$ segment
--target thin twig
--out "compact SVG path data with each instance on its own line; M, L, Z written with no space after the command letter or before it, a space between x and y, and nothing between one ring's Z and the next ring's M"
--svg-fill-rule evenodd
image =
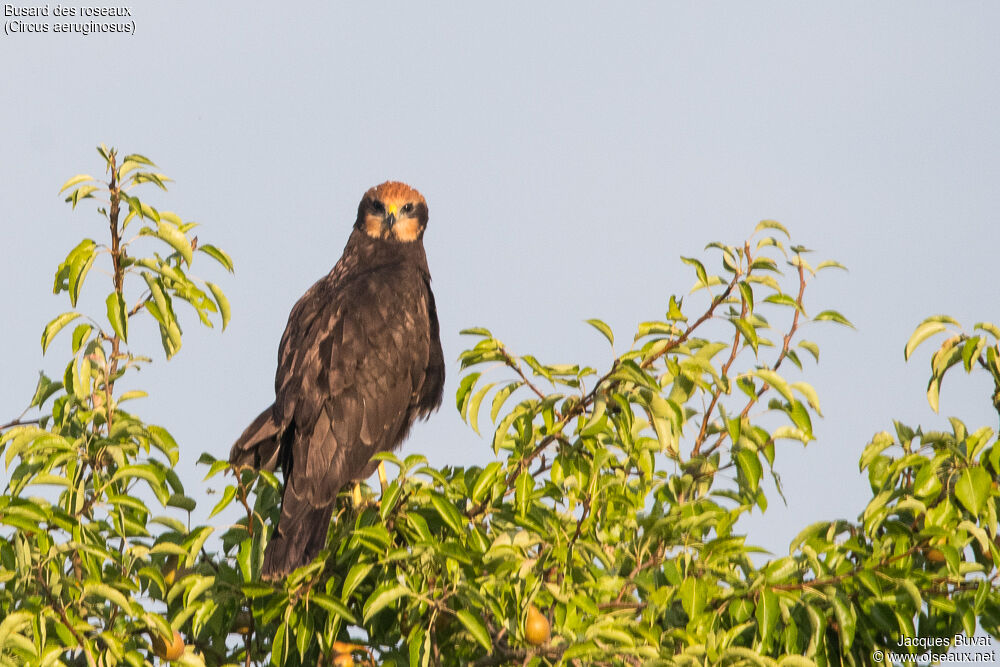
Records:
M705 439L708 425L718 401L722 393L722 388L717 386L713 392L709 406L704 413L700 429L691 452L691 457L698 456ZM738 328L734 335L730 356L721 368L721 377L728 377L728 372L737 357L740 347L741 333ZM746 318L748 310L748 305L745 299L741 297L741 308L740 319ZM748 241L744 247L746 263L748 267L752 264ZM734 279L740 275L738 271Z
M23 419L16 419L0 426L0 430L5 430L16 426L37 424L41 423L39 419L22 420Z

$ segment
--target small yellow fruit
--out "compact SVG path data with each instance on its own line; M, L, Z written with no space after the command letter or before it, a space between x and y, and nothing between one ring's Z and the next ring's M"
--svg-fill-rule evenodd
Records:
M355 664L352 656L350 653L340 654L339 653L334 656L333 663L334 667L354 667Z
M183 655L185 648L185 644L183 638L179 632L174 629L172 640L169 646L159 634L151 633L153 653L162 660L171 661L177 660Z
M550 638L550 626L548 621L534 605L530 605L528 609L525 630L525 635L528 642L533 645L539 645L548 642Z
M928 562L935 563L943 563L946 559L942 551L935 548L931 548L925 552L925 557Z
M364 650L364 647L360 645L346 642L334 641L332 645L332 650L336 653L340 654L344 653L351 654L353 651Z

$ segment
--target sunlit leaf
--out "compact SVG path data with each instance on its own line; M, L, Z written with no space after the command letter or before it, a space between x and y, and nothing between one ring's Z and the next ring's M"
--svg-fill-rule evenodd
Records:
M609 342L613 347L614 343L614 336L610 326L598 319L589 319L584 321L589 324L600 332Z
M755 233L765 229L775 229L783 233L786 237L790 238L789 232L787 230L782 224L774 220L768 220L761 220L755 227L754 232Z
M222 321L222 328L225 329L230 320L231 313L230 304L227 298L220 288L216 284L206 281L206 285L211 292L218 306Z
M366 601L363 607L363 619L366 623L377 613L401 597L409 593L408 588L394 581L388 581L379 586L369 597Z
M97 180L90 176L85 174L79 174L66 181L59 190L59 194L69 188L84 182Z
M936 334L946 330L946 325L938 321L925 321L917 327L911 335L904 349L904 359L908 359L914 350L924 341L928 338Z
M492 642L489 634L485 626L477 615L467 609L463 609L456 612L457 617L462 624L482 647L488 651L492 651Z
M991 494L991 487L992 479L986 469L977 466L965 468L959 473L955 488L955 496L968 511L974 515L978 516L982 510Z
M81 315L72 311L61 314L51 321L44 329L41 339L41 345L44 354L52 340L65 326Z
M838 312L833 310L826 310L821 312L812 319L815 321L831 321L849 327L854 328L853 324L846 318Z
M118 337L127 342L128 326L128 320L124 300L120 292L111 292L106 299L107 313L108 320L114 332Z

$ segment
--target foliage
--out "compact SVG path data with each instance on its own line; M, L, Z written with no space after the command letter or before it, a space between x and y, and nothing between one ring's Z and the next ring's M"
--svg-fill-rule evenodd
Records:
M60 380L41 375L29 407L48 411L36 419L19 419L5 426L0 446L10 476L0 502L0 523L9 528L0 537L0 664L144 664L152 640L172 638L173 627L204 625L211 603L203 595L213 580L198 567L177 586L166 582L164 572L194 567L211 527L188 528L178 517L196 507L173 468L178 459L178 446L166 428L145 423L125 409L125 402L146 396L144 391L115 388L123 377L151 361L127 344L141 315L148 314L155 320L168 358L181 347L181 330L173 303L185 300L207 327L217 315L225 328L230 307L221 289L189 275L196 249L233 271L227 254L190 236L196 224L152 207L133 192L144 183L166 190L167 179L149 159L134 153L119 160L115 150L99 147L109 177L106 185L87 175L77 175L62 186L72 207L99 194L108 198L98 211L108 225L109 244L87 238L74 247L55 272L54 293L66 293L73 309L57 316L45 327L40 341L45 351L64 328L76 322L69 338L71 357ZM89 271L98 262L106 263L112 282L103 317L88 317L76 310ZM202 664L191 649L182 662Z
M969 429L954 417L946 434L894 423L894 433L877 433L861 454L860 466L871 482L872 497L856 521L819 522L802 530L785 556L768 558L735 529L741 515L768 507L767 488L781 489L775 466L783 444L811 442L820 404L816 391L802 379L820 350L800 333L815 322L850 323L834 309L808 315L804 300L810 280L836 262L810 264L779 223L765 220L741 246L709 244L722 268L713 276L700 259L682 258L695 272L693 295L669 298L664 318L642 323L632 341L605 369L544 363L530 355L517 355L484 328L465 331L475 343L459 357L464 374L455 401L462 416L478 432L488 404L494 458L483 466L434 468L423 456L381 456L396 473L386 488L357 508L343 493L322 557L278 583L260 580L262 553L277 516L281 480L202 455L211 477L232 473L213 514L235 504L245 516L206 545L211 527L188 529L174 517L151 517L150 505L193 507L172 470L177 447L165 432L119 410L113 383L142 360L124 351L128 319L146 310L155 318L168 357L181 345L172 299L191 302L203 322L229 309L216 286L203 290L185 274L192 257L188 226L121 194L132 218L174 251L163 259L131 260L111 224L114 286L104 329L94 321L73 331L73 359L62 384L43 378L32 406L54 405L38 422L8 426L0 442L12 477L0 504L0 606L0 656L8 662L152 662L151 636L181 630L189 664L576 665L867 665L876 650L923 652L921 646L899 647L903 638L946 639L977 628L999 635L997 513L1000 448L992 428ZM950 368L989 372L998 390L990 399L1000 412L1000 328L979 323L971 336L940 316L920 324L905 349L906 357L931 336L955 328L933 357L929 400L935 410L941 381ZM60 266L56 287L76 299L91 259L84 249ZM139 273L148 289L126 310L123 278ZM121 175L113 152L102 151L110 170L110 220ZM56 485L59 502L26 496L30 485ZM607 324L587 321L616 350L616 337ZM70 320L47 326L43 346ZM226 254L198 246L231 270ZM165 178L135 169L145 181L162 185ZM69 196L73 203L94 193L81 186ZM148 503L136 498L137 484L153 492Z

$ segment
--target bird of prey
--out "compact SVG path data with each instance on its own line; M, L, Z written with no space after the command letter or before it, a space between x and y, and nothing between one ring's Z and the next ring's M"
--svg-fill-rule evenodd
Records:
M389 181L368 190L359 204L356 221L341 258L330 272L307 291L292 309L280 343L275 381L275 401L252 422L231 448L230 461L233 465L283 471L284 483L279 523L265 551L262 576L276 579L311 561L324 546L337 494L345 483L366 478L377 468L372 455L399 447L417 418L425 418L441 404L445 371L434 298L422 239L428 219L428 207L422 194L403 183Z

